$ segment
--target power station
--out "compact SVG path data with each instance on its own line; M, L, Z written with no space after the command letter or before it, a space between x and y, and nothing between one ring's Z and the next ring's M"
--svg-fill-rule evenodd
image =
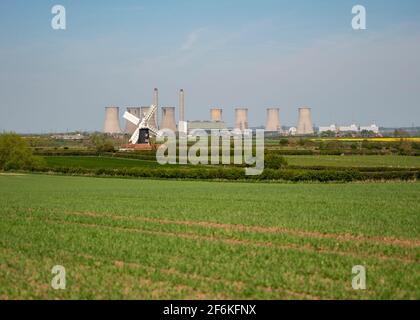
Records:
M178 94L178 119L176 119L176 107L171 106L159 107L159 93L158 88L154 88L152 102L151 106L127 106L125 111L135 117L129 119L124 116L126 120L124 133L122 131L120 126L119 107L113 106L105 107L105 120L102 132L113 135L123 133L132 135L139 129L139 125L144 118L149 117L143 125L142 131L144 135L151 127L152 133L161 129L169 129L173 131L188 133L192 130L197 129L201 129L209 131L213 129L220 130L229 128L223 119L224 111L221 107L212 107L209 109L210 115L210 120L187 120L185 114L185 93L184 89L179 89ZM315 134L315 130L312 118L312 109L306 106L298 108L298 117L297 126L287 127L283 130L281 124L280 107L272 107L266 108L266 112L265 131L271 135L292 135L306 136ZM322 133L326 132L339 133L358 133L367 131L379 134L379 127L375 124L368 126L358 126L354 124L347 126L337 126L333 123L332 125L317 128L317 132ZM248 108L244 107L234 108L234 118L233 129L245 130L250 128L248 116ZM139 118L138 122L131 120ZM151 107L155 106L153 113Z
M156 111L151 116L148 122L149 125L157 129L169 129L173 131L181 131L186 133L190 130L197 129L203 129L207 130L214 129L227 129L228 127L223 120L223 109L215 107L210 108L210 120L203 120L187 121L185 117L185 93L183 89L179 89L179 107L178 126L176 119L176 108L169 106L159 108L159 93L158 88L154 88L153 95L153 102L152 106L156 106ZM291 128L289 132L300 135L310 135L314 133L314 130L312 122L311 109L307 107L299 108L299 115L297 129ZM111 134L117 134L122 133L119 122L119 107L105 107L105 113L104 133ZM265 130L272 133L283 134L280 119L280 108L273 107L266 109L266 119ZM249 129L248 108L242 107L234 108L234 124L233 128L241 130ZM150 110L150 106L128 106L126 111L140 120L143 119ZM125 128L124 133L131 135L138 129L137 124L126 119ZM159 116L161 110L161 116L159 122Z

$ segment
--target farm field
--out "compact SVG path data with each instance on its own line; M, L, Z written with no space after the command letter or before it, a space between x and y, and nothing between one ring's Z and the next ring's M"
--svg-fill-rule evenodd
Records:
M379 156L354 155L338 156L324 155L320 156L312 155L297 155L295 156L284 156L290 165L299 166L320 166L343 167L388 167L411 168L420 168L420 157L408 156L399 156L395 155ZM70 167L93 168L128 168L151 167L160 167L162 166L153 161L105 157L79 156L48 156L44 158L48 167ZM179 165L165 165L165 167L179 167Z
M59 298L222 299L345 299L375 299L420 298L420 183L348 184L271 184L136 180L38 175L10 175L0 175L0 299L25 298ZM367 291L354 291L351 286L353 265L364 265L367 270ZM54 264L66 267L67 290L53 290L50 285Z
M141 160L106 157L82 156L48 156L44 157L47 166L54 167L70 167L93 168L126 168L149 167L156 167L161 165L154 161ZM172 166L170 165L164 165L167 166Z
M289 164L289 165L304 166L320 166L343 167L388 167L411 168L420 168L420 157L410 156L388 155L347 155L343 156L321 155L298 155L294 156L285 156Z

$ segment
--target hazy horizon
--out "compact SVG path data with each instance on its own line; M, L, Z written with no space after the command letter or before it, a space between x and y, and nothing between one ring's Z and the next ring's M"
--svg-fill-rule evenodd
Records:
M238 0L202 2L186 0L170 1L83 1L79 0L26 2L6 0L0 4L0 131L33 132L100 131L103 125L105 106L119 106L121 117L125 106L143 106L152 104L153 88L158 87L160 106L178 106L178 89L185 89L186 120L209 120L211 106L223 108L223 117L229 126L233 125L234 107L249 107L249 122L252 127L265 125L266 107L280 107L281 125L296 126L299 106L312 107L313 122L318 126L326 126L332 123L369 125L374 122L381 127L403 127L420 126L420 1L368 0L364 1L304 0L290 2L273 0L251 1ZM353 31L351 8L357 4L365 5L367 12L367 30ZM51 25L51 7L58 3L66 8L66 30L52 30Z

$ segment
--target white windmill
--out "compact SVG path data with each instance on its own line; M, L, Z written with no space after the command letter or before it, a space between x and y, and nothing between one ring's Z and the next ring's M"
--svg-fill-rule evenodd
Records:
M151 105L148 111L142 119L137 118L136 116L126 111L123 116L126 120L131 122L137 127L133 134L129 140L130 143L135 144L149 144L149 134L151 133L157 136L158 134L158 129L149 123L150 120L157 109L157 105Z

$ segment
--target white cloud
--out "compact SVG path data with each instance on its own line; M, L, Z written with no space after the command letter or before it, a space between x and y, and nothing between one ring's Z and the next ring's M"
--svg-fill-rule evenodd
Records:
M203 28L199 28L199 29L194 30L190 33L188 35L186 40L182 45L180 49L182 51L188 51L192 49L195 44L199 39L200 35L204 29Z

